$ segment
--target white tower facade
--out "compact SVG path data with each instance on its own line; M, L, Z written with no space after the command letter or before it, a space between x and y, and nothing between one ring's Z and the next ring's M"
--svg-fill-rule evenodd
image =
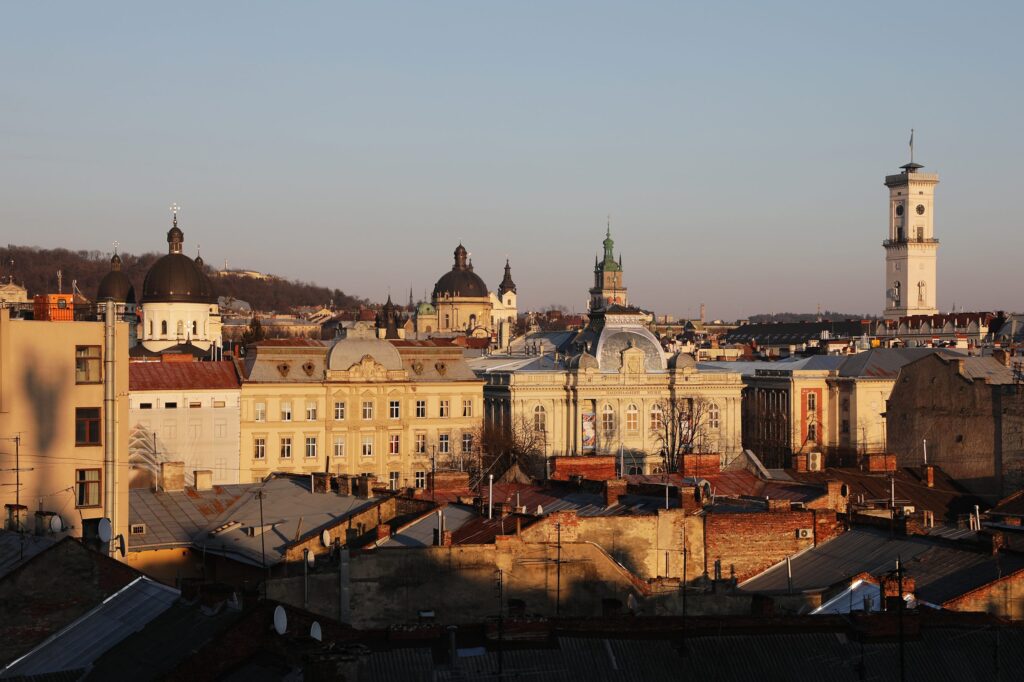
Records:
M934 235L934 190L939 181L938 174L920 173L921 165L912 162L901 167L902 173L885 177L885 184L889 190L889 234L883 245L886 253L885 276L885 319L893 319L914 315L933 315L938 312L936 304L936 266L939 241Z

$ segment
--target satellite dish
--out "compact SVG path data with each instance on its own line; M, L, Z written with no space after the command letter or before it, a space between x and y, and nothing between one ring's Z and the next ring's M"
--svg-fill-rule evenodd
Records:
M105 517L100 519L98 526L98 536L101 542L108 543L112 538L112 527L110 519Z
M311 626L310 631L310 637L314 640L318 641L322 641L322 629L320 624L316 621L314 621Z
M278 605L275 609L273 619L275 632L280 635L284 634L287 628L287 615L283 606Z
M306 556L306 560L309 567L312 568L315 566L316 559L314 554L311 552L307 552Z
M126 555L126 545L125 540L123 535L118 535L116 540L118 545L117 549L120 554L122 558Z
M53 515L50 519L49 526L52 533L56 534L62 532L63 528L63 524L62 520L59 515Z
M329 530L326 529L322 531L320 538L321 537L322 544L326 547L330 545L331 539L331 535Z

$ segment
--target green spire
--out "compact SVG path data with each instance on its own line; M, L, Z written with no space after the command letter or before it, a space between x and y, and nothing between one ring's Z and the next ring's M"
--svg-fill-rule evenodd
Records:
M614 242L610 234L610 220L607 228L605 241L603 241L604 251L604 259L601 267L605 271L613 271L620 270L621 266L616 262L613 251L614 251Z

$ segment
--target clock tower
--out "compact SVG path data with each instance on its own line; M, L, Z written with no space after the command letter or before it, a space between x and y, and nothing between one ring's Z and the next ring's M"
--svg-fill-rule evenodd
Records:
M939 242L934 236L934 190L939 181L939 175L919 172L923 166L912 161L902 167L899 174L886 176L885 183L889 190L889 220L888 237L883 243L886 255L885 272L885 319L896 319L903 316L936 314L936 261Z

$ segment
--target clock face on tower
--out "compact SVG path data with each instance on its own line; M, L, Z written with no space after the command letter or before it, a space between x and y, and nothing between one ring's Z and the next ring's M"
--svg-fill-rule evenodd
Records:
M902 204L898 204L895 210L896 216L903 216L904 212L904 208Z
M922 204L918 204L916 207L916 211L918 215L923 215L925 212L925 206Z

